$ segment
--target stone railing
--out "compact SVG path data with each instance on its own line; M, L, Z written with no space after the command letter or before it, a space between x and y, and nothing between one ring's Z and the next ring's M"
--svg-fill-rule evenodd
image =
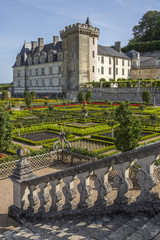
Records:
M158 182L154 174L154 163L159 156L160 150L160 142L154 144L146 146L127 152L106 158L68 168L62 171L39 177L34 176L23 154L17 166L17 168L11 177L13 184L14 195L13 198L13 204L9 209L9 215L22 222L24 218L29 220L62 217L66 215L96 213L100 211L104 213L115 211L128 211L133 213L141 211L160 211L160 203L156 192L150 192ZM133 189L133 184L130 178L130 170L135 162L138 167L136 169L136 177L139 183L139 194L136 198L133 203L129 203L132 201L131 189ZM108 177L111 170L116 170L117 174L113 179L113 183ZM111 192L117 192L114 201L109 197Z
M51 166L56 163L60 161L58 160L61 159L61 152L60 150L57 154L57 151L51 151L51 152L44 154L39 155L31 157L28 157L27 160L29 163L32 170L36 170L47 167L47 166ZM13 161L0 164L0 180L3 179L8 178L13 172L16 167L16 166L19 161L20 160L15 160L17 161Z
M88 162L93 161L96 159L94 158L78 154L68 150L59 150L58 152L56 151L52 151L48 153L43 154L34 156L33 157L29 157L26 159L29 163L30 166L33 171L48 167L61 163L67 164L74 165L80 164ZM15 160L17 161L13 161L0 164L0 180L7 178L11 175L16 168L17 164L18 164L19 160Z

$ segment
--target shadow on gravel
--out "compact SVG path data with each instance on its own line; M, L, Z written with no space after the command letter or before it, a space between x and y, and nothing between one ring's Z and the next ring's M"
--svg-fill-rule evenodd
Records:
M15 227L20 226L20 224L16 222L16 221L9 217L8 216L7 214L0 214L0 234L4 232L14 228ZM3 204L2 202L1 204Z

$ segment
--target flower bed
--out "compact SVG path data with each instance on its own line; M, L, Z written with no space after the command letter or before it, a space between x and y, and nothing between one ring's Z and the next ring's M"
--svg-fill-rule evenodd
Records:
M23 138L34 141L36 142L50 139L57 138L59 136L58 133L51 132L47 131L41 131L43 132L39 132L29 133L23 134L22 133L21 138Z
M0 158L6 157L6 155L1 153L0 154Z

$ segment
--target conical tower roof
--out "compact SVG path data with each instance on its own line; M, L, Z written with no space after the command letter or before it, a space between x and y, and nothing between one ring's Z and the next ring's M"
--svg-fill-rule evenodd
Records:
M86 22L86 23L88 26L92 26L91 22L88 16Z

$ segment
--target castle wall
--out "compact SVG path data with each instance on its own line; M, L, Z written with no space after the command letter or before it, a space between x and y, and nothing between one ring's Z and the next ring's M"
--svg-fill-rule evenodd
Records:
M89 58L89 37L90 36L86 35L79 34L79 66L78 71L79 69L78 73L79 77L79 84L80 84L84 83L89 82L90 76L90 72L89 67L90 69Z
M100 89L93 88L92 90L91 88L87 90L89 90L91 91L93 96L92 100L104 101L107 99L109 99L111 101L124 101L128 100L131 102L142 102L142 92L146 90L150 90L152 97L152 103L158 105L160 105L160 89L152 88L153 89L145 88L140 89L132 88L124 88L126 89L120 88L122 89L118 88ZM72 100L77 100L77 95L79 91L67 91L66 98ZM87 89L83 89L85 90L82 90L85 96Z
M98 68L97 67L97 46L98 46L97 42L97 38L95 37L89 37L89 71L90 75L89 73L89 79L88 77L89 82L96 81L97 79Z

